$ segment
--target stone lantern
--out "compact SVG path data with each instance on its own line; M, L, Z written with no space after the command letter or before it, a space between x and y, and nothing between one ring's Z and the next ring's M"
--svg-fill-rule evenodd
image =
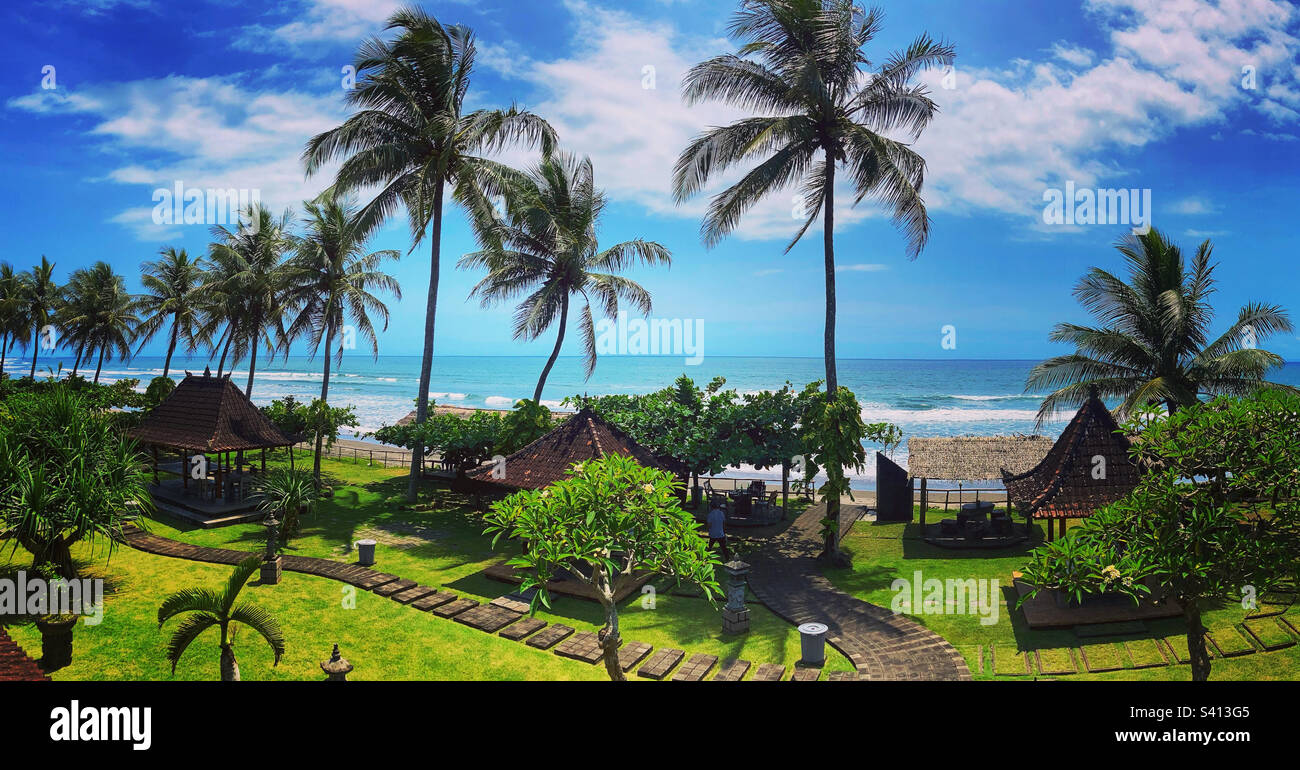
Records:
M320 667L327 675L327 681L346 681L347 674L351 672L354 668L349 661L341 657L339 646L336 642L333 646L331 658L328 661L320 663Z
M723 569L728 574L727 602L722 611L724 633L731 634L747 633L750 629L749 611L745 604L745 597L748 573L752 567L741 560L734 560L723 565Z
M263 524L267 531L266 549L260 571L261 580L263 584L274 585L280 581L282 569L282 560L279 554L278 529L280 524L273 512L268 514Z

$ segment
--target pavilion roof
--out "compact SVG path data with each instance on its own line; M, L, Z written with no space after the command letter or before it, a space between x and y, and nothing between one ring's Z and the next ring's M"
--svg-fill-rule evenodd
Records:
M915 478L954 480L1001 480L1004 467L1020 472L1031 468L1045 456L1052 445L1051 438L1035 435L915 437L908 440L908 474Z
M37 662L32 658L8 636L4 628L0 626L0 681L48 681L49 677L41 670Z
M164 401L146 415L140 425L127 432L141 442L199 452L220 452L258 449L292 445L294 441L279 430L228 377L213 377L207 371L202 375L188 375Z
M644 466L657 468L680 474L688 472L685 466L671 459L659 457L638 443L616 426L604 420L591 410L583 409L565 420L555 428L528 445L506 457L504 464L505 477L493 478L493 467L485 466L470 473L472 479L518 489L540 489L567 477L573 464L614 454L632 457Z
M1018 472L1004 471L1003 478L1009 497L1021 511L1036 518L1086 517L1099 508L1121 499L1135 488L1139 479L1139 470L1129 457L1130 441L1120 432L1116 419L1094 392L1080 408L1042 461L1029 470Z

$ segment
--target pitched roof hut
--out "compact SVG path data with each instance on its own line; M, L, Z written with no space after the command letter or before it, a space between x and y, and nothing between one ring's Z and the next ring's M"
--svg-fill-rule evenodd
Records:
M468 474L472 479L514 489L540 489L567 477L569 469L573 464L614 454L630 456L643 465L669 471L679 475L687 473L685 466L671 459L659 457L636 442L623 431L588 409L584 409L564 420L560 425L528 445L506 457L503 464L504 476L493 466L483 467Z
M1061 519L1061 531L1063 535L1065 518L1087 517L1097 509L1121 499L1137 486L1140 472L1129 456L1130 442L1121 432L1113 416L1094 390L1075 415L1045 457L1031 468L1017 472L1010 468L1001 473L1010 498L1026 516L1048 520L1049 539L1052 519Z
M188 375L164 401L146 415L140 425L128 431L129 435L144 443L197 452L227 452L290 446L295 442L279 430L228 377L214 377L205 371L205 375Z

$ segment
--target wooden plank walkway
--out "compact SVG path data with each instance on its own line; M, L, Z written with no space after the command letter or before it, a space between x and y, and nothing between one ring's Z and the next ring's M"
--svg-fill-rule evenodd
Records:
M357 565L320 558L291 555L282 557L282 570L326 578L349 584L388 598L416 610L448 618L488 633L499 633L500 637L590 664L597 664L602 658L597 636L594 632L578 632L572 627L527 616L527 605L512 598L503 597L486 604L390 574ZM676 667L675 681L741 681L752 665L745 660L726 660L713 678L707 678L719 662L716 656L696 653L679 668L687 654L680 649L655 649L644 642L628 642L619 649L619 663L624 672L631 673L639 664L638 676L660 680L667 679ZM135 549L160 556L223 565L235 565L256 553L194 545L148 533L134 526L127 526L125 543ZM787 670L781 664L764 663L757 667L751 681L780 681Z

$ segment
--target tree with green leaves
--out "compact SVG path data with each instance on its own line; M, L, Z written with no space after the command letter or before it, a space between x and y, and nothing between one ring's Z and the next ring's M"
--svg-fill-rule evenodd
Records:
M1091 595L1121 595L1139 601L1155 592L1183 607L1193 681L1207 681L1211 668L1202 615L1208 608L1238 602L1248 610L1270 590L1294 591L1300 576L1300 404L1300 395L1279 391L1261 391L1249 397L1220 396L1211 401L1182 407L1170 414L1156 405L1139 408L1123 429L1138 437L1131 449L1133 459L1144 471L1138 486L1128 497L1095 513L1061 539L1035 548L1023 577L1034 588L1025 598L1050 589L1064 592L1077 602Z
M19 545L32 555L34 572L53 573L70 581L78 576L72 558L72 546L85 540L95 546L105 543L110 554L116 544L123 542L127 525L152 508L143 459L135 443L122 435L105 409L92 407L85 396L73 391L67 382L52 382L40 390L9 396L4 403L5 418L0 420L0 542L8 541L15 550Z
M258 508L269 516L276 515L282 524L279 535L281 544L287 544L290 538L300 531L302 517L306 514L314 514L323 495L319 485L319 479L304 471L285 468L277 468L255 483L255 491L258 501Z
M467 26L443 24L416 7L405 7L390 16L385 29L397 32L393 40L371 39L362 44L355 58L356 83L345 98L356 110L342 125L310 138L302 155L309 177L330 161L342 159L333 186L339 195L376 187L379 193L361 209L358 230L368 232L403 207L407 214L414 251L428 236L430 243L430 272L423 337L424 347L416 405L416 423L426 421L433 356L445 191L449 186L453 198L486 233L494 215L493 196L504 195L509 181L520 174L484 156L517 143L551 152L556 134L545 120L521 108L463 110L477 51L474 34ZM407 499L415 501L423 451L413 451Z
M1130 272L1127 282L1105 269L1093 267L1076 286L1073 294L1098 321L1096 326L1060 322L1052 331L1050 341L1074 345L1075 352L1050 358L1031 369L1025 389L1052 389L1038 411L1040 425L1063 407L1080 405L1093 387L1104 397L1121 399L1117 414L1125 417L1144 405L1161 404L1170 412L1216 394L1247 395L1262 386L1293 390L1290 386L1263 382L1267 371L1283 364L1282 356L1257 347L1259 342L1272 334L1292 332L1293 326L1281 306L1251 302L1241 308L1231 326L1212 341L1209 335L1214 313L1209 301L1215 290L1215 264L1211 263L1212 245L1208 239L1201 243L1188 266L1179 247L1155 227L1144 234L1127 234L1115 244Z
M595 185L591 159L558 152L550 155L508 190L506 216L488 223L497 232L481 239L490 244L484 249L464 255L458 264L463 268L485 268L488 274L472 289L470 297L479 296L484 307L523 297L514 314L514 338L533 341L557 324L556 342L539 378L532 401L540 402L546 380L561 350L565 337L571 297L580 296L585 300L580 318L586 376L590 377L596 365L597 351L595 328L591 306L593 298L608 319L617 318L620 299L630 303L645 316L653 309L650 293L638 283L618 274L639 261L646 265L671 264L669 249L656 242L638 239L622 242L603 250L599 247L597 229L607 199Z
M228 354L232 355L231 368L247 355L249 364L245 394L251 397L259 350L264 348L270 354L283 349L287 356L288 337L284 319L288 271L285 258L296 246L290 231L291 212L286 211L278 218L263 204L249 205L241 214L241 221L233 228L216 224L211 231L215 241L210 244L205 266L209 279L203 291L210 297L205 312L205 324L200 333L203 337L215 340L222 350L218 374L223 371Z
M327 192L316 200L305 202L306 233L297 240L297 252L287 266L285 307L294 317L287 333L289 338L306 338L312 357L324 343L324 358L320 405L315 413L323 417L329 417L328 400L332 357L341 365L345 347L349 344L349 333L344 324L350 320L352 343L364 342L377 361L378 347L372 314L388 329L389 310L375 292L388 292L400 301L400 287L394 278L381 270L384 262L400 257L396 250L384 250L366 253L365 245L370 235L358 229L357 211L350 202ZM313 475L319 486L321 476L321 453L327 430L317 429L315 440ZM336 349L333 344L338 337L343 338Z
M22 276L16 272L11 264L4 262L0 264L0 379L4 378L4 369L8 353L19 339L24 337L29 326L26 319L26 310L24 298L24 282Z
M522 399L515 403L515 408L504 417L501 426L501 435L494 449L495 453L501 455L508 455L526 446L552 430L556 422L550 409L534 400Z
M142 319L135 331L138 342L137 355L159 332L170 324L167 349L162 377L168 377L173 356L179 344L183 344L186 351L192 354L204 341L197 335L202 328L200 295L203 284L203 271L198 259L192 260L184 249L165 247L160 250L158 259L144 262L141 268L144 293L139 299L138 310Z
M98 384L104 360L127 359L131 356L131 346L139 320L136 310L136 300L127 290L123 276L117 274L107 262L98 261L90 267L75 270L62 290L62 299L54 315L63 332L64 342L76 346L78 363L96 355L96 368L93 383Z
M868 427L861 417L862 408L852 391L841 385L833 400L818 397L821 383L815 382L806 387L801 401L807 408L800 421L803 443L811 451L805 458L805 481L811 481L822 471L827 472L828 480L819 490L826 507L826 516L821 520L824 548L821 557L834 566L847 566L847 557L839 548L839 499L852 493L848 476L834 470L851 467L859 472L864 468L866 459L863 441L869 437Z
M675 479L669 472L642 467L634 459L615 454L572 466L569 477L541 490L523 490L493 504L485 519L495 547L502 537L519 539L528 544L523 552L506 563L526 571L521 590L536 589L531 610L550 605L546 585L556 574L571 573L593 590L605 614L605 623L598 635L607 672L613 682L626 680L617 654L621 642L616 594L618 580L629 579L638 570L646 570L700 586L710 601L720 590L714 573L719 560L707 547L692 515L679 507Z
M167 654L173 674L181 658L192 643L209 628L217 628L221 634L219 643L221 682L240 682L240 672L234 649L235 631L239 625L246 626L262 637L272 649L276 666L286 651L285 639L279 623L271 613L256 604L239 601L239 595L252 575L260 569L262 558L254 554L237 565L223 590L219 591L198 587L181 590L167 597L158 609L158 628L162 628L170 618L185 615L168 641Z
M709 131L694 139L680 155L674 171L673 192L679 203L697 194L711 181L745 162L757 163L740 180L712 199L701 230L705 244L713 247L737 227L744 213L766 196L797 184L803 197L804 222L787 247L787 253L821 215L823 227L825 298L824 352L828 400L838 402L835 344L836 305L834 239L836 173L842 165L852 186L855 205L868 197L883 203L907 235L909 259L918 256L928 240L930 221L921 194L926 162L909 144L892 137L900 132L916 139L939 111L924 86L912 81L922 69L952 62L954 47L921 34L907 49L890 55L874 69L863 48L879 34L883 14L847 0L744 0L727 29L740 46L738 53L717 56L692 67L681 86L687 103L719 100L758 114ZM834 485L842 486L843 469L826 467ZM839 499L828 499L829 514L838 517ZM826 541L827 554L838 552L837 543Z
M37 362L42 342L40 338L43 329L50 324L54 314L60 303L60 288L53 278L54 265L42 254L41 264L32 268L30 272L23 276L22 296L23 316L31 333L30 340L32 359L29 377L35 379ZM28 346L24 338L24 347Z

